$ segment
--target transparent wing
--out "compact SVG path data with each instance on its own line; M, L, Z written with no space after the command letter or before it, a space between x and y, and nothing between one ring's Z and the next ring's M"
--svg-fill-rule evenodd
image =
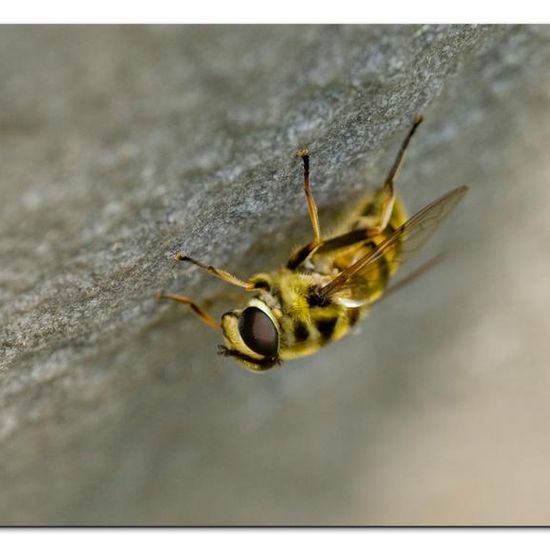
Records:
M319 293L322 300L339 295L341 301L351 306L360 305L373 298L373 281L380 277L380 273L385 270L392 272L413 256L427 241L439 225L463 198L468 189L465 185L454 189L426 206L410 218L375 248L367 253L342 272L329 283L320 289Z

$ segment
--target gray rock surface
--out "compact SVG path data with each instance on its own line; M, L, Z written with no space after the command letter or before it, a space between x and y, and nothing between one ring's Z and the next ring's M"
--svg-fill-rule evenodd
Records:
M544 205L549 203L550 31L545 27L430 26L278 27L3 27L0 32L0 192L0 524L228 524L549 523L550 477L547 473L549 395L548 282L550 230ZM435 238L431 251L448 250L446 261L375 309L356 334L314 355L259 377L216 355L218 335L199 324L185 308L154 302L158 289L182 291L210 304L217 315L234 304L221 283L171 259L176 249L243 275L275 267L309 232L296 148L311 147L314 191L326 224L336 211L382 179L415 112L423 112L427 119L412 147L398 186L412 212L455 185L470 184L470 195Z

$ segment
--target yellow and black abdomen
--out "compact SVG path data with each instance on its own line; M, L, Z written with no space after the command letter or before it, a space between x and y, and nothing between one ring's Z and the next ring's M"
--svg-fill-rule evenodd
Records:
M406 216L401 202L396 198L387 226L375 236L359 238L363 230L380 227L383 213L383 197L379 191L364 200L338 229L335 237L326 241L311 258L310 266L303 269L286 268L272 275L273 284L272 288L282 305L281 326L281 344L280 355L283 360L313 353L323 346L344 336L366 312L369 305L382 295L390 278L399 267L400 246L394 246L383 252L377 260L344 291L350 301L335 300L319 303L309 300L312 292L330 282L340 273L370 252L374 251L406 221ZM356 294L361 297L356 305L352 304Z
M341 272L369 253L375 250L403 224L407 218L404 208L400 200L396 198L388 224L378 235L370 237L351 247L342 249L340 253L333 257L333 265ZM377 300L386 288L389 280L399 267L400 247L398 244L382 252L379 259L371 264L362 276L361 282L356 282L356 290L362 295L368 294L370 303ZM343 229L350 232L379 226L382 212L382 204L380 193L366 198L359 207Z

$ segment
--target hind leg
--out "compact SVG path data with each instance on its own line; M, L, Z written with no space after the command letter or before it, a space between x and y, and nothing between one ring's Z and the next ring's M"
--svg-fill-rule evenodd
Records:
M395 198L394 183L402 166L407 148L413 135L423 119L421 115L417 115L412 126L404 140L400 148L397 156L381 188L375 193L373 197L364 204L359 215L359 219L353 226L354 229L365 229L368 238L376 236L383 232L391 219L395 204Z
M311 190L309 178L309 154L307 150L300 151L297 155L302 158L304 165L304 187L309 214L314 234L314 239L291 255L287 263L287 268L295 269L314 253L324 253L345 246L349 246L356 243L379 235L385 230L393 216L397 218L400 224L404 221L404 215L401 205L396 200L393 184L403 163L405 152L415 131L423 119L421 115L417 115L412 126L402 144L395 160L381 188L362 207L359 212L357 221L351 226L350 231L328 240L322 240L316 206Z

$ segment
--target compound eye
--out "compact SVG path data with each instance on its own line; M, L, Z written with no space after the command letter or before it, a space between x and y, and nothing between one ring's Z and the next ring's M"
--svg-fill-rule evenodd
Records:
M245 344L254 352L265 357L275 357L278 347L278 333L276 328L269 316L257 307L247 307L242 313L240 317L238 326L240 334Z

